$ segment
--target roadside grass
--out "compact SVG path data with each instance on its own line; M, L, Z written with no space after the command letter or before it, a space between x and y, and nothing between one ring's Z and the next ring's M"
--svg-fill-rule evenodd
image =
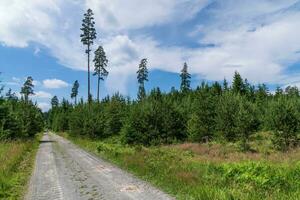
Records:
M262 144L250 144L253 148L253 152L244 153L239 151L236 144L219 144L215 143L207 144L194 144L190 143L148 148L140 146L133 147L120 144L118 137L104 140L95 140L84 138L70 137L64 132L62 136L66 137L81 147L110 161L124 169L149 182L178 199L187 200L218 200L237 199L256 200L264 199L295 200L300 198L300 160L299 162L300 148L286 153L277 152L267 147L270 141L258 141ZM264 135L269 135L266 133L258 133Z
M32 140L20 141L12 141L0 142L0 199L22 199L24 195L27 188L27 185L33 166L35 155L39 145L39 136Z

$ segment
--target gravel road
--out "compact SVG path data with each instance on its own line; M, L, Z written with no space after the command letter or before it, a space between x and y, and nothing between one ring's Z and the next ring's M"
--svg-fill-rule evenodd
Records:
M29 200L94 200L98 199L115 200L163 200L174 199L166 194L156 189L147 183L136 178L130 174L105 161L86 152L62 137L48 133L47 132L43 137L37 155L34 172L31 178L28 192L24 199Z

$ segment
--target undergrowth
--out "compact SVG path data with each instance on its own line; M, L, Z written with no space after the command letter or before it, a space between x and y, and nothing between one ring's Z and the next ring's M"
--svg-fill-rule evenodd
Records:
M24 195L27 185L32 169L36 152L39 144L38 139L41 136L37 136L34 140L18 141L12 141L0 142L0 199L21 199Z
M245 199L249 200L272 199L293 200L299 199L300 193L300 161L294 160L290 160L283 162L281 160L273 161L263 158L256 160L252 160L251 158L231 161L226 160L226 155L214 161L210 161L207 159L201 159L201 156L192 151L179 148L175 145L171 146L151 147L147 148L142 146L125 146L119 143L118 137L100 141L81 138L75 138L69 137L74 143L98 155L131 172L137 176L149 182L178 199L187 200L201 199L206 200Z

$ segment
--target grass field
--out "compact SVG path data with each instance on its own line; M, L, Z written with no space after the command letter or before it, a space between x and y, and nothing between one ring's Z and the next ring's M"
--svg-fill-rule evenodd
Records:
M186 200L201 199L205 200L214 199L270 199L295 200L300 198L300 149L284 153L277 152L267 148L268 143L264 142L261 144L252 144L256 151L245 153L237 151L234 144L229 145L215 144L182 144L167 146L145 148L140 146L134 147L124 146L118 143L118 138L101 141L68 137L67 134L62 134L83 148L100 156L131 172L177 198Z
M30 141L18 141L0 142L0 199L21 199L24 195L27 185L32 169L36 152L38 148L38 138Z

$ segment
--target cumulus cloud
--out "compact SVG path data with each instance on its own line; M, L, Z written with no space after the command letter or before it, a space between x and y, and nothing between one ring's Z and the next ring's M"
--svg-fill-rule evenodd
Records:
M256 82L283 83L287 77L285 70L292 64L299 61L300 58L298 52L300 48L300 40L297 38L300 32L298 28L299 24L300 14L295 4L296 0L280 1L258 1L230 1L223 3L224 7L217 9L214 13L217 20L213 20L205 29L201 29L199 33L205 36L199 40L199 43L206 44L214 44L212 48L201 49L191 52L190 63L195 66L200 64L204 66L199 72L206 76L208 79L219 80L226 76L231 76L234 70L237 70L250 79ZM246 3L249 2L251 6Z
M45 88L54 89L64 88L69 86L70 85L66 82L62 80L56 79L46 79L44 80L43 81L43 85Z
M95 46L101 43L106 51L109 59L110 74L107 80L106 85L110 91L120 91L126 93L126 83L135 73L140 59L145 57L149 59L149 69L158 69L173 72L179 72L184 61L188 62L191 72L207 79L214 80L221 80L225 77L230 79L235 69L255 83L260 82L287 84L291 78L295 83L300 81L297 77L286 72L290 65L299 61L300 36L300 3L296 0L230 0L226 1L220 0L143 0L130 0L125 3L121 0L29 0L25 2L16 0L2 0L0 4L0 42L4 45L18 47L25 47L32 42L42 45L49 49L51 54L63 65L73 69L86 70L86 64L84 50L79 40L81 20L84 11L90 6L94 11L99 39L95 41ZM149 33L139 32L146 27L157 27L172 23L179 24L194 18L194 31L186 32L185 37L191 37L200 46L192 48L185 46L166 46L161 42L164 38L156 38ZM58 80L44 80L43 85L49 88L67 87L68 83ZM203 11L203 15L196 14ZM195 19L200 16L204 19Z
M192 18L196 13L207 5L212 0L144 0L142 1L138 0L134 0L126 1L126 3L122 0L87 0L85 4L87 8L93 8L97 21L97 26L105 31L117 31L142 28L149 26L156 25L164 24L173 21L183 21Z
M35 92L35 93L34 97L39 98L48 99L52 97L52 94L49 93L44 91L39 91Z

